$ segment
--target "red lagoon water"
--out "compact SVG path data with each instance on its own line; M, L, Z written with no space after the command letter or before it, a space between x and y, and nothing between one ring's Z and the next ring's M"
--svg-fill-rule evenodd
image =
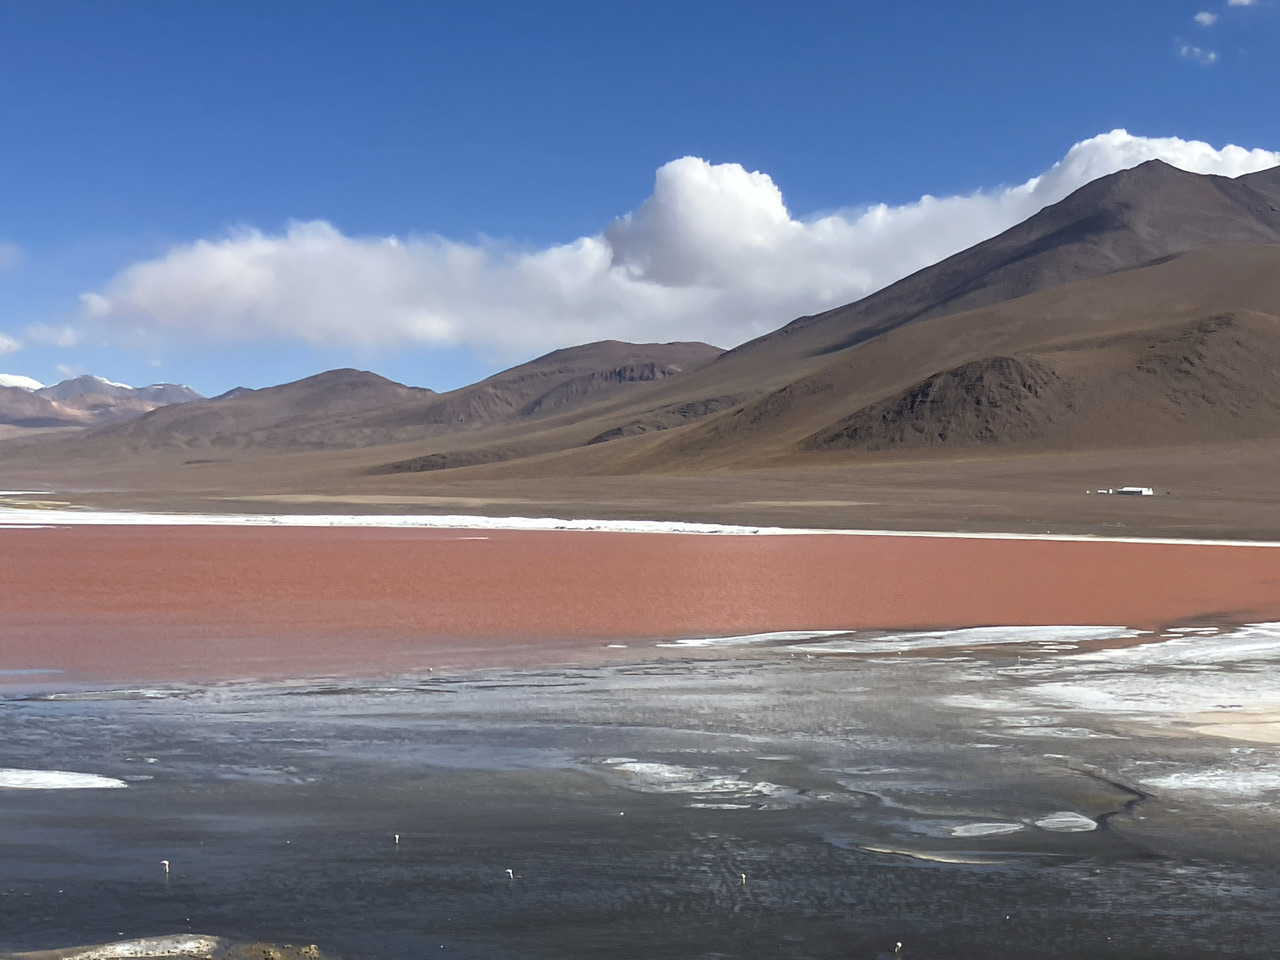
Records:
M481 666L515 666L641 655L638 642L655 638L732 635L780 630L857 629L1039 624L1112 624L1151 628L1198 618L1239 621L1280 619L1280 548L1239 546L836 535L748 536L420 529L155 526L79 526L47 529L0 529L0 671L55 669L89 679L192 680Z

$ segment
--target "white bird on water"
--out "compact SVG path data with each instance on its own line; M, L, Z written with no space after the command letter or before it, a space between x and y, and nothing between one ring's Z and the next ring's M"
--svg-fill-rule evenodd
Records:
M506 868L506 874L510 880L514 880L514 876L512 868Z
M170 875L170 861L167 860L163 860L159 862L163 868L163 871L166 878Z

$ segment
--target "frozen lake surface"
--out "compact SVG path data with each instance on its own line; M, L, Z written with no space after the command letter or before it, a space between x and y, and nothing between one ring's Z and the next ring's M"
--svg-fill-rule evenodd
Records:
M0 715L0 953L184 933L317 945L340 958L455 956L478 958L885 957L925 958L1273 957L1280 929L1280 768L1273 711L1280 708L1280 628L1266 624L1233 629L1185 628L1162 637L1110 627L832 636L783 633L689 652L705 658L581 669L103 690L70 690L54 675L4 675Z

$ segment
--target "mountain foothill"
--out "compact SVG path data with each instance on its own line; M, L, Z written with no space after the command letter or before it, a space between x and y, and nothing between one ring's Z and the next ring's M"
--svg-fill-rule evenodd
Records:
M134 390L87 377L39 390L0 385L0 469L15 476L69 477L109 465L118 481L244 495L322 486L330 492L503 490L512 501L525 485L582 489L590 478L671 499L684 483L768 476L771 488L834 475L955 476L977 463L1032 479L1058 469L1083 478L1081 464L1203 462L1205 450L1251 450L1265 459L1280 438L1280 167L1232 179L1195 174L1152 161L1096 180L1002 233L850 304L798 319L727 352L704 343L637 344L607 341L562 349L449 393L405 386L368 372L338 369L288 384L204 399L171 384Z

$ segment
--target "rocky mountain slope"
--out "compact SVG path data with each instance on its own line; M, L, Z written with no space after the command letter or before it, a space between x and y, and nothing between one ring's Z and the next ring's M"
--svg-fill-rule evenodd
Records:
M126 421L162 406L203 399L187 386L163 383L137 388L85 374L47 387L27 377L7 376L0 383L0 424L23 428L84 427Z
M448 394L402 385L368 372L347 369L330 371L296 382L258 390L239 388L212 400L158 410L128 423L93 431L74 446L108 455L111 449L253 449L258 450L345 449L465 433L489 427L544 421L617 396L707 364L723 351L701 343L639 344L605 341L554 352Z
M561 350L445 395L403 386L360 371L333 371L296 383L157 410L126 424L97 428L76 441L44 445L31 456L108 461L147 451L183 457L205 448L257 475L285 476L262 458L310 451L289 470L329 469L351 484L436 483L441 476L511 481L532 477L680 474L767 469L801 474L834 463L1153 448L1280 437L1280 169L1232 179L1191 174L1155 161L1095 181L1011 229L850 305L798 320L726 353L704 344L593 344Z
M1156 160L1093 182L1013 228L850 305L798 320L730 351L705 366L635 395L626 406L593 405L580 411L583 422L601 428L587 435L565 430L541 443L526 437L523 450L543 452L585 444L625 441L606 458L593 454L580 468L614 472L697 469L709 464L751 464L853 447L806 444L802 439L875 400L880 386L899 391L975 359L988 357L1000 334L984 325L982 310L1016 302L1031 315L1045 314L1026 342L1106 333L1076 317L1053 313L1054 291L1079 282L1104 279L1192 253L1240 248L1273 249L1280 241L1280 210L1270 191L1280 189L1280 170L1265 171L1235 180L1185 172ZM512 459L510 449L492 446L472 458L444 456L437 445L432 452L389 466L407 469L488 463ZM1209 267L1194 292L1204 317L1226 310L1238 299ZM926 335L931 349L905 355L897 333L950 315L968 318ZM1160 291L1139 281L1124 293L1112 325L1158 301ZM1265 298L1244 308L1266 313L1276 308ZM996 366L982 373L986 383L1002 369L1012 373L1015 368ZM563 469L573 471L578 460L568 455ZM876 357L872 371L859 358ZM1047 299L1022 301L1044 292ZM1173 276L1181 266L1159 276Z
M1091 449L1280 435L1280 420L1271 409L1280 371L1280 244L1192 252L1159 264L1069 284L988 307L905 325L835 354L813 370L730 411L655 440L622 460L619 469L664 470L676 463L727 465L747 461L770 462L803 455L864 455L890 453L935 456L980 449L992 452L1030 444L1036 449Z
M56 427L82 427L88 425L93 421L88 413L46 398L27 388L0 385L0 425L34 429Z

